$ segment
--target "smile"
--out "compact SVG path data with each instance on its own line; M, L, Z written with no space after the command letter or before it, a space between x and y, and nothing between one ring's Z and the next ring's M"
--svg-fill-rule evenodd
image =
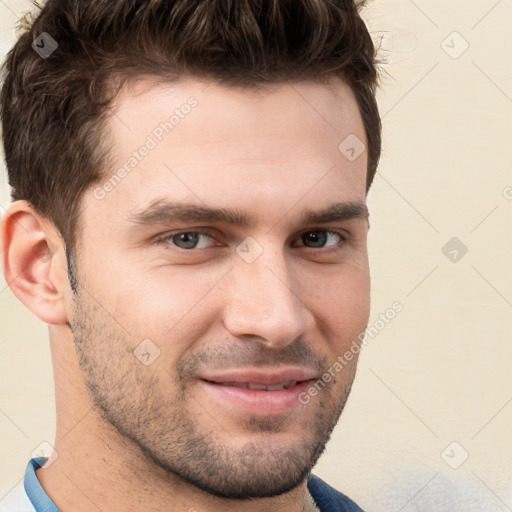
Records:
M294 408L303 407L299 400L299 395L308 388L318 375L317 371L309 368L291 367L284 367L263 369L259 368L247 369L235 369L201 375L198 382L200 392L205 395L205 403L229 410L229 415L234 412L263 416L276 415L291 412Z

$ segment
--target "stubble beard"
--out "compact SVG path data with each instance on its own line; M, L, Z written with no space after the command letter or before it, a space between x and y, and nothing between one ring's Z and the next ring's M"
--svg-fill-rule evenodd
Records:
M206 404L198 404L191 381L183 378L178 367L174 377L167 378L163 372L158 373L143 365L134 357L132 343L127 334L102 309L95 301L83 292L75 294L74 318L70 325L72 331L79 364L91 403L104 421L121 435L131 441L149 463L212 495L222 498L241 500L278 496L293 490L303 482L323 452L348 398L355 374L356 364L343 369L346 377L342 383L335 380L319 392L316 400L295 409L293 418L285 416L271 417L247 416L236 430L247 432L249 439L241 441L222 424L227 422ZM292 444L279 441L297 422L301 422L302 432ZM181 370L196 363L193 355L189 355L189 361L181 366ZM191 411L190 406L199 410L204 421L197 420L198 414ZM316 407L316 414L310 415L307 407Z

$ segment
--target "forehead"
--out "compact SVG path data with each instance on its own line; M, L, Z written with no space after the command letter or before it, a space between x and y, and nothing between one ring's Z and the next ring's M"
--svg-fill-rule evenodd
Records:
M365 202L367 163L364 128L354 95L348 86L337 78L326 84L314 82L283 83L252 89L234 88L189 78L176 83L137 82L123 89L117 99L108 126L112 147L113 165L105 179L97 185L105 192L101 200L89 194L86 199L90 204L92 214L99 213L108 221L114 221L114 216L127 219L132 211L152 202L156 197L248 211L251 217L259 218L280 216L296 207L298 217L303 210L341 201Z
M137 145L139 132L150 133L158 126L171 120L173 136L166 141L171 144L173 139L183 145L186 136L193 129L202 143L235 140L239 141L249 135L259 138L278 135L281 142L292 141L303 135L323 137L328 134L334 143L345 133L360 133L364 139L364 130L354 94L348 85L340 79L332 78L328 84L314 81L288 82L255 86L250 88L225 86L217 82L207 82L190 78L177 82L157 82L141 79L127 84L117 96L109 125L115 137L120 137L129 145ZM192 102L198 104L190 112L186 104ZM186 117L188 123L181 123Z

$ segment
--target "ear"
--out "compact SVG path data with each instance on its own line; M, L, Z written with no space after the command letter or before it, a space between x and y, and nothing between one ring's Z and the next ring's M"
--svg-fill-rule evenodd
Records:
M69 286L64 244L58 230L46 219L37 213L26 200L17 200L11 204L1 221L0 230L1 255L3 272L8 285L16 297L34 314L44 322L50 324L58 324L67 323L68 319L65 304L65 294Z

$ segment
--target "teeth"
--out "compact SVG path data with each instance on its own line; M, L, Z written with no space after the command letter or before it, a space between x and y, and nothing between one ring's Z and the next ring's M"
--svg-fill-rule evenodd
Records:
M268 386L256 384L249 383L245 386L249 389L254 390L268 390ZM275 388L276 385L272 386ZM279 390L279 385L277 385L278 387Z
M276 391L288 388L296 384L296 381L287 381L282 383L269 385L263 385L254 383L236 382L225 382L221 385L227 386L231 386L251 389L252 390L257 390Z

